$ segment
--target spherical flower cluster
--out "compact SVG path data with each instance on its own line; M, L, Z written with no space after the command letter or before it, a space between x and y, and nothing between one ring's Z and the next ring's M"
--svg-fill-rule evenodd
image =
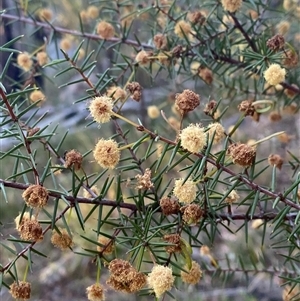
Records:
M112 253L114 251L115 247L115 246L114 242L110 239L104 236L99 236L98 241L101 245L102 246L97 246L97 250L98 252L102 252L104 255L108 255Z
M127 261L119 259L114 259L109 264L108 268L110 272L110 276L106 283L114 289L118 291L130 293L136 292L140 290L145 286L147 277L144 274L139 272Z
M21 219L21 214L17 216L15 220L16 228L19 234L21 239L28 241L41 241L43 238L42 228L41 226L34 216L29 216L31 215L27 212L26 211L23 215L22 220Z
M289 68L293 68L297 66L299 62L299 58L297 52L293 50L287 50L284 55L283 64L285 67Z
M75 167L74 168L75 170L79 170L81 167L83 159L82 155L77 151L73 149L74 150L68 151L65 155L65 160L64 167L69 168Z
M181 38L183 38L188 37L190 33L192 28L190 24L187 22L183 20L181 20L177 22L174 28L174 31L177 36Z
M184 185L183 183L184 179L182 178L177 180L176 179L173 191L173 194L178 198L180 202L186 203L190 203L195 200L197 191L196 183L190 180L185 181Z
M39 66L43 66L47 64L48 62L48 56L46 52L45 51L41 51L37 53L36 56L37 61L39 65Z
M160 33L156 34L153 38L153 42L156 48L158 49L162 49L166 48L167 44L167 40L166 36Z
M117 164L119 163L120 157L120 151L119 151L117 142L111 139L109 140L100 139L96 145L93 152L94 157L96 161L101 167L105 168L114 169Z
M41 106L42 103L45 102L46 98L44 94L39 90L34 90L36 91L31 92L29 96L30 101L33 103L34 103L38 102L37 106Z
M91 301L101 301L105 300L105 290L101 284L97 283L94 284L86 288L87 299Z
M165 246L165 249L167 253L170 253L181 252L181 238L179 234L168 234L163 236L163 240L172 245L169 245Z
M169 215L176 214L178 213L180 209L180 205L179 204L176 200L172 200L171 198L167 197L163 197L160 201L160 206L163 214L165 215Z
M251 166L254 158L255 158L256 152L255 148L251 146L244 144L238 143L236 143L229 146L227 152L231 157L233 161L233 163L245 167Z
M160 112L157 106L153 105L152 106L148 106L147 108L147 112L148 116L152 119L155 119L159 117L160 116Z
M285 44L285 40L283 36L278 34L276 34L276 35L269 39L268 39L266 44L268 48L269 48L276 51L281 49L283 48Z
M110 97L115 100L119 100L124 101L126 99L127 95L126 91L125 90L121 88L116 86L113 86L108 88L106 93L108 97Z
M66 37L64 37L60 42L60 48L65 51L66 51L70 50L72 46L72 42L70 37L68 36Z
M281 114L277 111L274 111L270 112L270 113L268 117L270 121L275 122L280 121L282 118Z
M283 164L283 160L281 156L277 154L270 154L268 158L268 161L269 165L274 166L280 170L281 170Z
M225 203L231 204L238 200L240 197L238 193L237 194L236 190L232 190L228 195L225 200L227 202Z
M289 88L288 88L284 90L284 94L289 98L291 99L297 95L297 92ZM297 89L299 89L299 88L296 84L292 84L291 86ZM296 104L291 104L292 105L288 107L292 107ZM297 105L296 107L296 113L297 111ZM294 111L293 115L295 113Z
M267 83L271 85L275 85L279 84L285 80L286 71L283 67L282 69L279 64L271 64L268 69L264 71L264 77Z
M14 299L19 299L26 300L30 299L31 293L31 285L29 282L21 281L16 282L15 280L10 286L10 291L9 291L11 295Z
M230 12L233 13L240 9L240 8L242 5L242 0L221 0L222 5L225 11L226 10Z
M99 15L99 11L98 7L94 5L90 5L89 7L88 5L87 12L88 17L90 17L92 19L96 19Z
M277 31L280 35L285 35L290 29L291 25L289 21L288 21L282 20L284 21L279 22L276 27Z
M213 73L209 68L205 67L204 68L200 68L199 71L199 76L203 79L206 84L210 85L213 81Z
M112 38L115 34L115 30L113 26L109 23L105 21L100 21L97 26L96 30L97 34L98 34L104 39L108 39Z
M244 113L245 116L253 116L255 112L256 111L254 105L253 107L252 101L246 100L245 100L241 102L238 106L239 111Z
M214 137L213 143L217 143L221 141L225 136L225 130L224 128L220 123L216 122L215 123L211 123L208 127L208 131L207 131L210 140Z
M164 293L172 288L175 279L173 275L172 274L172 269L168 267L160 265L155 265L152 269L151 273L149 273L148 278L148 282L149 286L153 289L156 296L158 298Z
M33 208L39 207L37 208L42 208L47 204L48 198L48 193L47 189L40 185L31 185L23 192L22 197L28 206L29 206Z
M142 92L142 86L137 82L130 82L126 87L127 91L128 89L130 93L132 98L133 99L138 102L141 100Z
M19 54L17 57L17 64L26 72L30 70L33 64L33 62L30 56L27 52L26 52Z
M138 52L135 58L135 61L141 65L146 65L150 62L150 58L149 58L152 54L152 53L142 50L139 52Z
M101 97L97 97L92 100L89 106L90 113L94 120L99 123L104 123L109 122L113 113L112 108L113 110L113 102L112 98L105 96L99 96Z
M189 269L187 266L187 265L183 268L189 272L181 271L181 278L183 282L194 285L198 283L202 277L202 271L199 265L196 261L192 261L192 267Z
M200 102L200 96L194 92L188 89L187 89L180 93L176 94L175 99L175 104L179 112L181 112L181 114L185 114L189 112L194 110L195 108L199 106Z
M59 229L60 234L58 232L54 230L52 233L51 239L51 243L56 247L62 250L67 250L72 247L73 243L72 237L70 235L66 229L60 228Z
M182 147L193 153L197 153L203 150L203 149L206 145L206 140L207 134L204 130L204 128L197 124L196 125L192 124L189 125L189 126L182 130L180 134L181 144Z
M185 223L189 225L193 225L199 222L203 215L203 212L201 208L198 204L191 204L184 206L180 209L183 215L182 214L182 219Z
M139 174L134 177L138 180L137 181L136 189L140 189L147 190L153 188L154 186L153 182L151 180L151 170L148 168L146 168L143 175L141 175Z
M39 19L40 18L43 22L45 20L49 22L50 22L53 16L53 14L51 10L46 8L42 9L41 8L38 12Z

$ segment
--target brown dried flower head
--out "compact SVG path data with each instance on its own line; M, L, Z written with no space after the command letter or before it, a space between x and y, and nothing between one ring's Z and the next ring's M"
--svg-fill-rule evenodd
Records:
M225 202L229 204L232 204L237 201L240 197L238 193L237 194L236 190L232 190L227 197L226 196Z
M108 140L100 139L96 145L93 152L94 157L96 161L101 167L105 168L114 169L117 164L119 163L120 157L120 151L119 151L117 142L111 139Z
M292 103L291 104L284 107L283 108L282 112L285 114L292 115L297 113L298 111L298 107L297 103L294 102Z
M192 111L197 107L199 106L200 102L200 96L194 92L188 89L186 89L181 93L177 93L175 97L175 104L178 109L181 113L182 115Z
M41 106L44 101L45 103L46 99L46 98L44 94L39 90L34 90L36 91L31 92L29 96L30 101L33 103L37 103L37 106Z
M251 166L256 154L256 151L254 147L239 143L234 143L229 146L227 152L231 157L234 164L237 164L241 166L246 167Z
M230 12L233 13L240 9L242 5L242 0L221 0L222 5L225 11L226 10Z
M160 33L156 34L153 38L153 42L156 48L159 49L165 49L167 46L167 39L165 35Z
M47 189L40 185L31 185L23 192L22 197L28 206L29 206L33 208L39 207L37 208L42 208L47 204L48 198L48 193Z
M214 100L210 100L205 106L204 110L202 111L207 115L212 116L216 108L217 104L218 103Z
M73 150L68 151L65 155L65 160L64 167L69 168L75 167L74 168L75 170L79 170L81 167L83 159L82 154L77 151L73 149Z
M274 166L280 170L281 170L283 164L283 160L281 156L277 154L270 154L268 158L268 161L269 165Z
M281 120L282 118L281 114L277 111L272 111L271 113L270 111L269 117L268 115L270 121L275 122L277 122Z
M29 282L21 281L16 282L15 280L10 286L10 291L9 291L12 297L15 299L29 300L31 296L31 285Z
M30 56L27 52L23 52L25 53L18 54L17 59L17 64L26 72L30 70L33 64L33 62Z
M151 273L149 273L148 278L148 282L149 286L153 289L156 296L158 298L164 293L172 288L175 278L172 274L172 270L170 267L159 265L155 265L152 269Z
M95 196L90 193L90 192L85 189L84 189L83 193L83 197L88 198L94 198ZM99 191L99 190L96 185L94 185L89 189L97 196L98 196L100 192Z
M86 288L87 299L91 301L101 301L105 300L105 290L101 284L97 283L94 284Z
M187 265L183 269L189 272L181 271L181 278L183 282L194 285L198 283L202 277L203 274L201 269L199 265L196 261L192 261L192 266L190 270Z
M199 71L199 76L203 79L206 84L210 85L213 81L213 73L209 68L205 67L204 68L200 68Z
M164 215L168 215L177 214L180 210L180 206L178 202L178 201L172 199L168 197L163 197L160 201L160 205L162 212Z
M98 242L102 245L101 246L97 246L97 251L103 253L101 254L107 255L111 254L114 250L115 249L115 245L113 241L107 237L103 236L99 236L98 238Z
M174 31L177 36L181 38L189 37L192 28L190 24L190 23L187 22L183 20L181 20L177 22L174 28Z
M281 50L284 46L285 44L285 40L283 36L279 34L276 34L276 35L269 39L268 40L266 44L268 48L269 48L275 51Z
M240 112L244 112L245 116L253 116L255 112L255 108L252 104L252 101L246 100L242 101L238 106L238 108Z
M39 65L39 66L43 66L47 64L48 62L48 55L45 51L41 51L37 53L36 56L37 61Z
M192 12L188 12L188 13L187 17L189 21L193 24L198 24L203 25L205 23L206 19L206 13L205 13L202 11L194 11Z
M193 225L199 222L203 215L203 211L199 205L197 204L192 204L188 205L181 207L180 211L183 213L182 218L185 223L189 225Z
M97 24L96 31L98 35L99 35L104 39L108 39L112 38L115 34L115 30L112 24L109 23L105 21L101 21Z
M170 253L181 252L181 238L179 234L168 234L163 236L163 240L169 243L174 245L169 245L165 246L165 249L167 253Z
M179 137L181 141L181 146L189 151L193 153L197 153L203 150L206 145L206 142L207 134L205 131L205 129L198 124L190 124L190 125L182 130L179 136Z
M287 97L291 99L295 97L297 94L297 92L289 88L286 88L284 91L284 93ZM299 89L299 88L296 84L292 84L291 86L297 89ZM297 106L296 107L297 109Z
M67 229L61 228L59 228L59 232L58 232L55 230L53 230L51 238L51 242L55 247L60 249L64 251L70 249L73 245L73 240L69 233L68 233Z
M21 239L25 240L26 241L35 241L37 242L43 240L43 231L41 226L38 221L34 218L29 219L31 220L26 219L22 219L21 223L19 224L18 231Z
M184 50L183 46L182 45L178 45L174 47L171 51L171 52L175 58L179 58Z
M220 142L225 136L225 130L223 126L220 123L216 122L211 124L207 126L208 130L206 133L208 133L210 141L214 136L213 144Z
M296 51L290 49L285 52L283 61L283 65L288 68L293 68L297 66L299 62L299 58L297 53L296 52Z
M109 122L113 113L112 108L113 110L113 101L111 97L103 96L99 96L101 97L97 97L92 100L89 106L90 113L94 120L99 123L104 123Z
M160 116L160 112L158 107L154 105L150 106L148 106L147 109L147 114L151 119L155 119L159 117Z
M126 87L127 91L128 89L130 93L132 98L136 101L139 102L141 99L142 93L142 89L141 85L137 82L133 82L129 83Z
M175 182L173 190L173 194L178 198L180 202L186 203L190 203L195 200L197 191L196 183L190 180L185 181L185 184L183 178L179 179L178 178Z
M115 100L119 100L124 101L126 99L127 95L126 91L119 87L113 86L108 88L106 93L108 97L110 97Z
M136 189L139 189L146 190L150 189L154 187L154 185L151 180L151 170L148 168L147 167L143 175L136 175L135 177L137 180L137 184Z
M279 34L277 34L267 41L267 47L275 51L280 50L284 47L285 41L283 36Z
M109 264L108 268L110 272L110 276L106 283L114 289L118 291L129 293L133 293L139 291L145 286L147 277L144 274L139 272L127 261L119 259L114 259Z

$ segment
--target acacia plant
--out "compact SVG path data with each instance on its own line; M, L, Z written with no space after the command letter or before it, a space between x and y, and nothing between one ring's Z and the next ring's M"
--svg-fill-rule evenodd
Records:
M131 300L135 295L140 300L183 300L189 295L192 300L210 300L209 291L220 290L225 297L227 289L242 286L259 277L273 286L279 300L300 300L300 224L299 127L300 73L298 61L300 1L238 0L171 0L49 1L21 0L3 2L1 9L1 66L0 74L1 136L1 170L0 177L1 203L1 294L24 300L38 298L50 300L67 299L99 301L107 298ZM254 297L263 299L246 289L236 300ZM62 295L69 288L69 295Z

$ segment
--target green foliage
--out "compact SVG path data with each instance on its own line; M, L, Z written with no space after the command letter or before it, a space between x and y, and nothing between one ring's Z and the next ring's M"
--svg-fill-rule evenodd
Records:
M6 29L19 28L18 36L0 44L0 54L8 53L0 74L0 138L1 248L0 285L5 295L13 282L28 281L38 299L38 281L42 287L62 286L64 276L78 290L71 296L79 300L86 298L85 288L96 282L111 290L106 281L113 273L110 263L115 258L126 260L146 277L155 264L171 267L175 281L171 289L163 294L162 300L213 300L259 300L274 288L250 289L259 279L276 287L277 300L300 300L300 252L300 182L299 127L300 73L297 50L299 46L299 3L289 0L280 5L260 0L243 1L240 9L235 12L226 11L224 1L114 1L23 1L7 1L8 7L1 8L1 26ZM182 131L192 123L202 124L206 137L205 146L195 153L181 146ZM192 261L198 261L204 278L192 288L181 281L181 273L192 266ZM46 206L37 206L25 196L31 184L47 188L49 198ZM104 123L98 124L92 116L101 114L109 105L95 112L90 104L106 95L113 107ZM265 72L274 63L286 70L285 80L273 86L264 80ZM186 89L200 95L200 106L184 111L177 101ZM111 139L117 142L121 160L111 163L113 146L102 145L98 154L94 146L100 140L107 141ZM196 196L186 203L173 193L176 179L183 179L182 191L188 198L193 188ZM155 300L153 289L146 285L134 294L141 300ZM30 219L41 227L40 239L25 239L24 232L38 232L37 226L25 226ZM272 48L268 41L277 34L282 34L285 42L280 47ZM162 199L174 201L178 208L171 214L166 214ZM114 292L113 299L128 298L129 283L123 284L123 292ZM73 241L62 246L54 236L59 237L65 235ZM177 243L165 240L168 234L178 234L181 240ZM11 66L17 66L21 73L14 79L9 72ZM210 131L211 124L222 124L222 130ZM231 292L237 285L244 289ZM42 275L55 275L54 280ZM167 251L173 248L180 248L175 252ZM195 136L190 143L198 143ZM191 189L184 188L191 182ZM106 148L108 153L100 154Z

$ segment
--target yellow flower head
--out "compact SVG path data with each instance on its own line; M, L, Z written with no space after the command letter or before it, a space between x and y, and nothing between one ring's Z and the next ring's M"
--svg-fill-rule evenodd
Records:
M183 184L184 179L181 178L181 179L176 180L175 183L173 191L173 194L178 198L180 202L187 203L191 203L196 197L197 188L195 182L188 180Z
M113 140L107 140L101 139L97 143L93 152L94 157L96 161L101 167L105 168L114 169L115 167L118 163L120 159L120 152L118 148L118 143Z
M151 273L148 276L148 282L149 286L153 289L156 296L158 298L164 293L172 288L175 279L173 275L172 274L172 269L168 267L160 265L155 265L152 269Z
M113 103L112 98L105 96L101 96L93 99L89 107L90 113L94 120L99 123L105 123L111 120L111 116L113 113L112 108L113 110Z
M192 124L190 124L187 128L183 129L181 133L180 134L181 144L183 148L193 153L197 153L201 151L202 151L206 144L206 139L207 135L204 131L204 128L197 124L196 125Z
M271 64L268 69L264 71L264 77L267 83L271 85L275 85L279 84L285 80L286 70L283 68L278 64Z

